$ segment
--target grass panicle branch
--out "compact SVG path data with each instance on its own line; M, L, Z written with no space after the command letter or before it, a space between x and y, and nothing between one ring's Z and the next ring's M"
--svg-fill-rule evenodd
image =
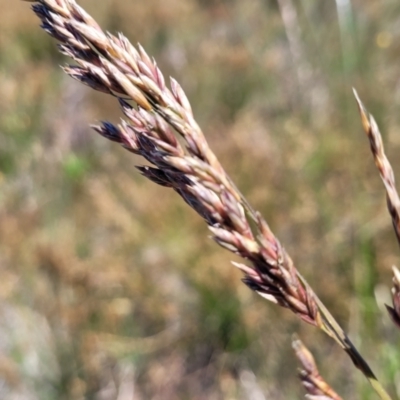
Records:
M400 272L398 268L394 267L393 268L393 286L392 291L393 303L393 307L386 305L386 307L393 321L397 326L399 329L400 327Z
M32 5L33 10L42 22L42 28L59 42L59 48L62 53L73 59L76 64L65 66L64 71L75 79L97 90L116 97L126 118L117 125L107 122L93 127L99 134L146 159L152 166L138 166L139 171L148 179L160 185L171 188L207 222L216 243L243 258L247 263L233 264L243 271L245 284L265 298L290 310L303 320L319 328L335 339L349 355L354 363L365 375L382 399L390 399L348 337L297 270L292 260L260 214L254 211L226 173L208 144L202 131L194 119L191 106L181 86L171 77L169 85L155 62L139 44L136 48L121 34L115 36L102 30L93 18L72 0L28 0ZM184 143L180 144L175 134L181 135Z
M304 387L307 393L307 398L315 400L343 400L325 381L320 374L317 367L314 359L311 353L300 340L294 339L292 343L293 348L297 357L300 362L302 367L299 372L299 376Z
M399 244L400 246L400 198L396 189L393 169L385 153L382 137L377 124L374 118L366 109L360 99L356 91L353 88L353 90L361 116L362 125L368 137L372 154L374 159L375 164L379 172L386 190L387 202L387 207L392 219L393 227Z

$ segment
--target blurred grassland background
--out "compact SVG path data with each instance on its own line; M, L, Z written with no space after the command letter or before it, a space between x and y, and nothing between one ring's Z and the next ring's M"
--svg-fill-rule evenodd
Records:
M113 98L96 93L65 77L58 66L68 61L57 53L55 42L42 31L27 2L0 0L0 287L0 397L7 400L104 399L195 399L298 399L304 395L296 376L296 365L291 348L292 333L297 332L312 351L326 380L346 399L373 399L375 395L341 350L323 334L297 320L294 315L259 298L241 283L241 274L230 265L232 256L212 242L205 224L175 194L142 178L133 166L141 160L91 132L88 124L101 120L119 121L120 113ZM261 211L306 278L352 337L390 392L400 394L400 339L382 307L384 302L390 302L391 266L399 263L399 251L386 210L383 188L376 172L350 89L354 85L380 125L389 157L400 177L400 3L396 0L245 0L83 0L79 2L106 30L124 32L133 43L139 42L155 57L166 76L172 75L181 83L191 102L197 119L223 165L253 205Z

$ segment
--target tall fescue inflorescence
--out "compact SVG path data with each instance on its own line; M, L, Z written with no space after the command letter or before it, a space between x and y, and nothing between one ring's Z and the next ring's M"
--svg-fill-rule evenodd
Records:
M299 376L304 387L308 395L307 398L315 400L342 400L342 398L328 385L319 372L314 359L310 352L299 339L293 339L292 345L296 355L301 364L302 368L299 372Z
M356 91L354 89L354 94L357 102L361 117L363 127L370 143L371 152L373 156L375 163L385 187L386 191L387 207L392 220L393 227L395 232L398 243L400 246L400 198L395 185L395 178L393 169L385 153L382 137L377 124L373 116L367 112ZM393 299L393 307L386 306L390 316L396 325L400 327L400 271L395 267L393 267L393 287L392 291Z
M62 43L59 47L62 52L75 60L78 65L65 67L65 71L74 78L98 90L117 96L127 120L116 126L108 122L93 128L103 136L120 144L130 151L140 155L153 165L138 167L142 174L158 184L172 188L196 211L206 220L216 242L249 261L251 265L234 264L245 272L245 284L270 300L290 309L306 322L321 327L321 315L312 290L302 282L292 261L259 213L253 211L233 184L209 146L200 128L194 120L190 104L179 84L174 79L170 80L171 90L167 87L163 75L155 63L139 45L137 51L121 33L118 37L104 33L93 19L72 0L45 0L33 5L33 10L41 19L43 28ZM181 146L175 136L175 131L183 137L186 146ZM255 234L250 227L249 216L254 220L256 228ZM136 110L130 103L131 99L138 105Z
M136 49L121 33L117 36L103 32L95 20L72 0L27 0L33 3L32 9L42 21L42 28L60 42L59 48L62 53L72 58L77 64L63 68L67 74L96 90L116 96L126 119L117 125L107 122L93 128L107 139L118 143L130 151L143 157L151 165L139 166L139 171L147 178L160 185L173 189L207 222L216 243L245 259L246 263L233 263L244 272L244 283L265 298L290 310L303 320L321 329L337 341L367 378L382 399L390 399L360 354L296 268L293 262L262 216L251 207L226 173L208 144L202 131L196 122L189 102L182 88L174 79L170 79L169 88L162 73L155 62L139 44ZM183 140L182 146L175 135L180 135Z

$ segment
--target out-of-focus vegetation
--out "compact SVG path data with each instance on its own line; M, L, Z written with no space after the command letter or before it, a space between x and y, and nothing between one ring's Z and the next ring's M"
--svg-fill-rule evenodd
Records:
M373 399L375 395L341 350L327 337L252 293L240 282L241 274L230 265L231 256L209 240L206 226L175 194L148 182L133 168L139 159L92 133L87 125L98 120L119 118L118 106L109 96L93 93L65 76L57 66L66 62L57 52L55 43L42 30L26 2L0 0L0 265L0 397L6 399L251 399L294 399L302 396L290 343L292 333L296 331L316 357L322 375L345 398ZM235 0L80 0L108 31L123 31L134 43L138 41L155 57L166 75L172 75L183 85L205 134L232 178L256 208L262 212L311 285L346 329L389 391L400 396L400 339L382 306L390 300L391 266L399 262L399 252L386 209L382 186L370 156L350 87L355 86L381 126L389 156L400 177L400 46L400 6L398 1Z

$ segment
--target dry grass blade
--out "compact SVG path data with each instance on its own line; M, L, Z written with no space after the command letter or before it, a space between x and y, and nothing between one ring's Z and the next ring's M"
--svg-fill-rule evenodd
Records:
M224 170L209 146L202 131L194 118L190 104L183 90L175 80L171 78L169 87L155 61L151 59L140 45L136 48L121 34L116 36L103 32L97 23L73 0L39 0L33 2L32 8L42 22L42 28L60 42L59 48L62 53L72 58L77 64L63 68L67 74L96 90L111 94L118 98L126 119L117 126L107 122L93 128L101 135L120 144L130 151L143 157L153 166L138 166L141 173L150 180L160 185L171 188L206 221L217 243L246 260L247 264L234 264L245 273L244 283L265 298L290 310L303 320L321 329L338 342L368 379L383 399L389 399L365 361L298 271L292 260L260 214L253 211ZM183 138L184 146L180 145L176 137L176 132ZM253 230L250 218L256 222ZM130 105L132 100L137 106Z
M300 340L296 339L292 343L293 348L295 351L296 355L302 366L302 368L299 373L300 378L304 387L307 392L307 397L316 400L342 400L342 398L327 384L318 371L316 364L312 355Z

